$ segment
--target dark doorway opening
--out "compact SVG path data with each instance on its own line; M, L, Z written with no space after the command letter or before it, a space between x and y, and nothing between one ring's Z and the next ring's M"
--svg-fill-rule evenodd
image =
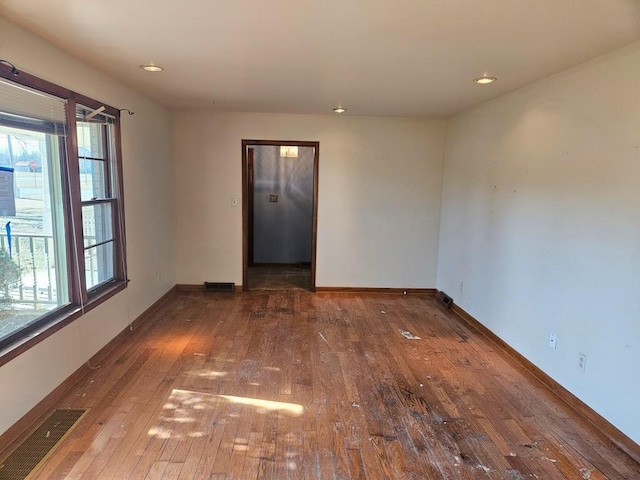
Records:
M294 289L299 288L315 291L318 180L319 142L254 140L242 140L243 205L243 289Z

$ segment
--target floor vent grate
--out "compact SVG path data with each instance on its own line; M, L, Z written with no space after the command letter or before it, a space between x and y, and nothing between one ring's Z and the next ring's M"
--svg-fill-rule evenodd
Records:
M453 299L450 297L445 293L441 291L439 291L437 295L437 300L443 305L447 308L450 309L453 305Z
M229 292L235 292L235 283L208 282L204 282L204 288L206 291Z
M25 480L48 455L54 448L73 428L87 411L83 409L66 409L64 410L57 410L38 427L0 466L0 480Z

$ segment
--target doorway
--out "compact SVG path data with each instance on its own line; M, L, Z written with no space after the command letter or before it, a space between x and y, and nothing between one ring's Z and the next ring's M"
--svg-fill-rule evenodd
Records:
M243 289L303 289L315 292L318 180L319 142L289 141L242 140L243 212Z

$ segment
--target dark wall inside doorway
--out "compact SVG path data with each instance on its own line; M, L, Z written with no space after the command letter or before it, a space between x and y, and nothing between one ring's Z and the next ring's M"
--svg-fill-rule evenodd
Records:
M254 263L286 263L311 262L312 248L313 183L314 147L298 147L298 157L281 156L280 146L254 146ZM274 195L277 195L277 201L272 201Z

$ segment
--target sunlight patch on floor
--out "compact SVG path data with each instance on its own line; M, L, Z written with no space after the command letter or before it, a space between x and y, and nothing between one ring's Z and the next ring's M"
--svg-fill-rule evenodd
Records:
M226 372L217 371L211 370L200 370L198 371L192 372L191 374L201 378L205 378L212 379L224 377L229 374Z
M161 439L174 439L197 438L209 435L212 427L212 417L217 425L225 424L241 417L243 408L253 408L255 413L262 414L275 413L292 417L300 417L304 412L304 407L298 404L275 401L265 399L226 395L218 395L179 389L173 389L169 397L162 407L163 412L156 425L149 429L148 435ZM244 442L238 442L233 450L244 450ZM213 415L204 411L216 410Z
M304 406L297 404L287 403L267 400L233 396L227 395L217 395L217 397L221 398L233 403L257 407L257 412L262 413L269 411L276 411L285 412L295 416L300 416L304 411Z

